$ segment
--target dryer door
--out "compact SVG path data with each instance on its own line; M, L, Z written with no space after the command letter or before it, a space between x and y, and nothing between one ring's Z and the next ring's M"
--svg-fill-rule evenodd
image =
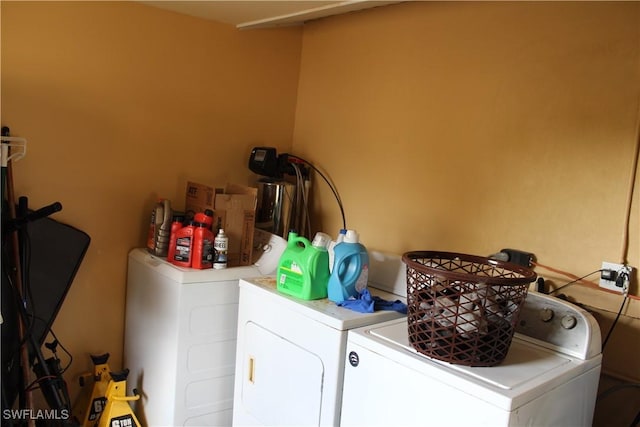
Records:
M245 329L244 344L241 348L243 364L242 370L243 376L241 383L241 403L243 410L257 419L264 425L291 425L302 426L319 425L322 395L323 367L321 359L316 355L252 322L248 322Z

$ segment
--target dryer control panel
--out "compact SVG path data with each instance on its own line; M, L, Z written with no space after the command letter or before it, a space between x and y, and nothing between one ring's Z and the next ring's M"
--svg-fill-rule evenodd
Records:
M563 300L551 296L533 292L529 292L520 313L519 320L515 330L520 338L531 341L550 349L585 360L595 356L601 353L601 336L599 326L592 315L582 308Z

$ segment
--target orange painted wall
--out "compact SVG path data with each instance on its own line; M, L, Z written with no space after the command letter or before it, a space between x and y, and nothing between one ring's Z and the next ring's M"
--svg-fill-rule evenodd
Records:
M409 2L316 21L305 25L293 151L328 172L339 190L346 213L347 227L357 229L367 247L398 253L431 249L487 255L508 247L534 253L539 263L581 276L600 269L602 261L619 262L624 256L632 266L640 266L640 238L637 185L634 192L628 252L622 251L624 222L640 114L640 2ZM637 327L628 329L622 321L605 352L605 366L610 372L639 380ZM571 286L562 291L571 298L594 309L605 334L623 298L584 286ZM342 224L336 201L323 181L316 179L316 216L322 229L335 235ZM571 280L539 267L535 270L557 287ZM634 318L640 317L637 298L624 311ZM640 296L635 280L631 293ZM587 278L597 283L597 273Z
M65 209L55 217L88 232L94 240L54 329L76 357L74 372L88 370L87 352L111 351L117 366L121 356L127 251L144 243L145 224L155 197L164 196L182 202L186 180L248 183L254 178L245 167L250 148L267 144L308 159L334 179L343 200L349 227L357 229L367 247L399 253L414 249L438 249L486 255L507 246L535 253L539 262L582 276L600 268L601 262L621 260L625 209L638 130L640 95L640 2L410 2L314 21L301 28L248 31L125 2L1 2L2 46L1 103L2 123L29 140L29 155L15 165L17 193L28 196L34 208L60 199ZM638 380L638 299L632 300L605 354L606 370L623 377ZM565 293L594 312L605 333L620 304L620 297L582 286L570 286ZM342 222L337 206L325 184L317 178L313 185L315 226L335 235ZM632 204L628 262L640 267L638 186ZM569 279L538 269L556 287ZM637 280L632 285L632 295L639 296Z
M32 209L60 200L64 209L53 217L89 233L92 242L53 328L62 343L74 356L74 364L65 376L74 389L77 383L73 375L92 368L88 353L110 352L112 369L121 369L125 301L127 254L130 248L144 246L145 232L154 201L160 196L170 198L177 209L183 209L187 179L222 186L227 182L249 184L252 177L246 166L251 147L268 144L284 149L291 145L301 45L301 28L293 28L241 33L230 25L206 21L130 2L2 2L1 99L2 126L10 126L13 135L28 138L27 156L14 164L16 195L28 197Z

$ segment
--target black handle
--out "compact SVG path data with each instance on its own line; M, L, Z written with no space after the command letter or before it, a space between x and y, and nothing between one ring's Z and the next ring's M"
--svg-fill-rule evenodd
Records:
M49 205L10 221L4 229L3 232L8 232L15 231L23 225L29 222L35 221L39 219L47 217L53 214L62 210L62 206L60 202L55 202Z

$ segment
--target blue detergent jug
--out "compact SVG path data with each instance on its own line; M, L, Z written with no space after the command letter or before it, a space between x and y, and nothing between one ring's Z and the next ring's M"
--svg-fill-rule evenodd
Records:
M305 300L323 299L327 297L327 285L329 277L329 267L327 245L330 240L329 236L324 233L317 233L312 244L308 239L290 231L288 236L287 247L280 258L277 273L277 291Z
M357 299L361 291L367 287L368 278L369 260L368 254L365 246L360 243L358 235L355 230L347 230L342 242L337 244L334 249L334 262L331 275L328 284L328 298L335 303L340 303L351 298Z

